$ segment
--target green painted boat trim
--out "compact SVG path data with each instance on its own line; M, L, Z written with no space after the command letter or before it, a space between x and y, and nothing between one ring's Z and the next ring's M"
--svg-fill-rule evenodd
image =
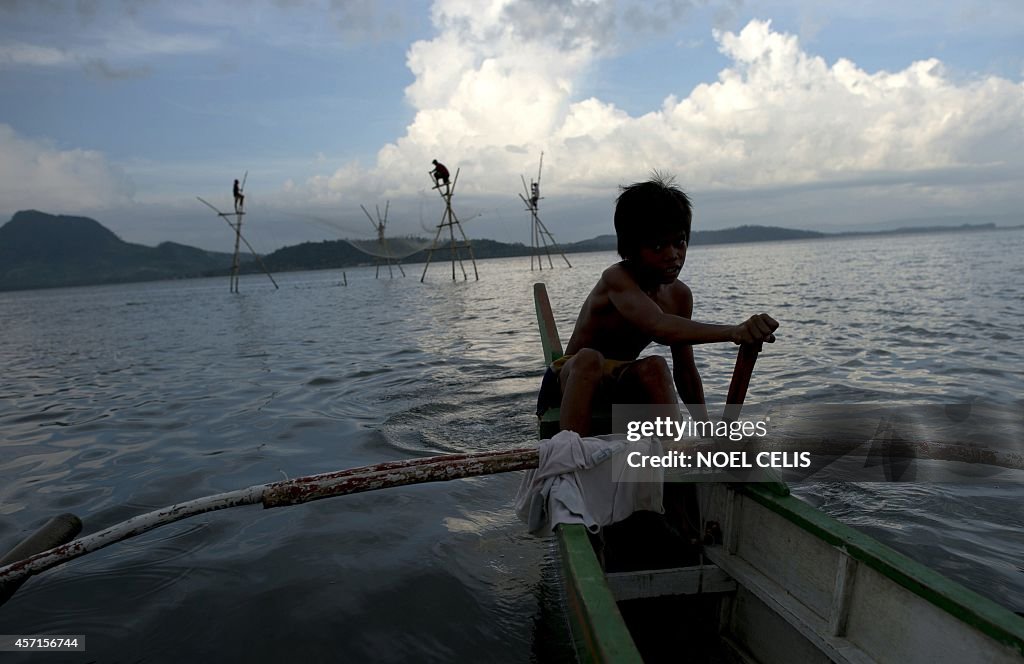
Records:
M582 661L589 662L642 663L642 659L620 613L614 598L607 584L604 573L595 554L585 527L578 524L560 525L557 530L567 592L569 620L577 646L577 652Z
M554 437L560 430L560 408L549 408L539 417L538 421L539 439L546 439Z
M536 313L539 323L542 346L546 365L551 363L564 355L563 348L558 335L545 285L537 282L534 286L534 296Z
M795 497L777 495L765 487L754 484L736 486L745 495L826 542L839 548L859 562L866 565L949 614L1024 655L1024 618L916 561L909 558L852 527L845 525Z
M584 525L570 524L557 527L561 561L565 579L569 618L578 657L583 661L599 663L610 662L629 664L643 661L619 611ZM537 282L534 286L534 298L545 363L549 364L563 356L563 347L558 335L545 285ZM541 438L552 438L559 430L560 408L550 408L538 419Z

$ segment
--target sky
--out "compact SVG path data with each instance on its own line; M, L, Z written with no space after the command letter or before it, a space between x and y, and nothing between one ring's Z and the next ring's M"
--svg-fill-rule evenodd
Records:
M388 235L428 235L440 220L444 206L428 175L433 158L460 172L452 207L470 236L529 243L529 219L518 194L537 173L542 153L540 216L558 241L575 241L610 232L618 186L646 179L653 170L673 175L694 200L695 230L758 224L827 231L978 221L1024 224L1024 2L1017 0L933 0L925 4L885 1L603 0L264 0L207 2L146 0L0 0L0 224L22 208L93 217L128 241L150 245L169 240L213 250L230 250L231 230L195 197L229 210L232 180L245 178L246 214L243 232L263 253L294 243L375 235L361 208L388 207Z

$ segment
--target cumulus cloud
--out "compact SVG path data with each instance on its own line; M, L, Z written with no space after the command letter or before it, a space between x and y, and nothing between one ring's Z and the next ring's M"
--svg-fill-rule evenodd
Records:
M1020 120L1024 118L1024 89L1020 84L993 77L958 85L947 78L941 62L935 59L913 62L901 71L869 73L843 58L830 67L823 59L804 52L795 36L775 32L768 21L753 21L738 33L715 32L720 50L734 62L715 83L698 86L685 100L668 99L655 116L658 125L679 137L678 147L693 149L711 157L711 171L718 176L701 184L789 184L885 170L917 171L954 166L971 166L1012 159L1021 146ZM1008 149L978 151L977 146L997 136L1008 143ZM689 176L700 181L700 171L710 165L704 160L686 164Z
M432 159L454 160L453 166L474 174L464 182L470 191L487 191L482 174L489 173L491 187L505 186L510 164L515 162L517 174L523 152L536 154L550 138L565 114L578 81L600 44L584 35L592 33L577 28L593 19L580 20L587 6L559 18L539 4L535 13L526 12L521 2L492 1L488 3L436 3L431 16L438 33L434 39L415 42L408 51L407 63L416 80L406 89L406 99L418 111L405 136L380 150L376 170L361 176L314 180L313 186L348 183L353 189L366 186L371 180L382 179L389 194L408 194L423 188ZM554 30L575 36L561 40L548 39ZM576 2L579 6L595 4Z
M607 61L618 56L640 37L668 33L696 8L732 11L737 2L710 0L436 0L430 12L433 34L409 46L405 60L413 79L404 96L414 116L402 135L380 149L373 164L350 162L332 172L289 184L276 194L280 206L351 204L379 198L421 209L432 158L461 169L459 186L462 197L499 197L515 205L520 175L535 172L538 155L544 150L547 206L569 198L611 200L615 185L636 180L654 168L674 172L685 187L713 201L760 190L810 196L810 192L859 190L880 199L895 191L911 206L911 194L944 206L976 203L983 188L1009 200L1024 164L1024 83L1002 77L950 75L938 58L920 60L889 71L869 71L847 58L828 63L795 35L776 29L769 20L752 20L739 30L714 30L709 34L728 63L715 78L691 89L664 89L661 102L641 113L629 113L607 99L585 96ZM108 80L146 76L157 57L223 49L226 26L238 24L269 42L297 39L318 50L341 41L358 42L396 30L397 7L361 0L273 0L241 13L216 5L146 4L146 12L126 14L83 41L31 43L29 35L0 40L0 66L79 66ZM39 206L38 198L22 193L39 191L11 162L31 163L37 174L50 173L64 184L42 188L50 198L68 190L75 209L132 196L124 176L95 151L58 149L51 144L21 137L2 127L0 168L12 171L2 184L4 201L33 199L11 207ZM174 20L156 30L147 19L157 9ZM315 30L279 30L282 22L312 23L319 22ZM658 66L683 67L692 54L679 49L680 63L658 62ZM99 22L83 22L94 31Z
M416 113L404 136L380 150L375 168L365 172L351 166L306 184L323 197L377 185L389 194L410 193L430 184L425 174L433 157L463 170L463 192L506 195L543 149L551 176L548 192L584 195L642 176L653 167L674 171L688 188L708 191L874 182L896 173L909 182L927 183L929 173L984 169L990 176L1003 170L1020 173L1024 160L1024 84L993 76L955 81L936 58L912 62L901 70L869 72L845 58L831 64L804 49L798 37L773 29L770 21L754 20L738 31L713 31L715 42L731 63L716 78L687 92L668 90L661 106L634 117L606 100L578 97L582 81L594 72L610 49L596 37L620 28L607 3L579 0L543 4L525 0L474 2L443 0L435 3L432 15L436 36L411 45L406 61L415 78L405 94ZM631 19L639 25L651 20L638 12ZM670 3L674 12L684 12L686 3Z
M0 219L7 219L15 212L22 209L38 209L54 213L79 213L92 210L100 210L130 202L133 192L133 185L121 170L107 161L103 154L96 151L79 149L61 150L49 142L30 139L16 133L10 126L0 123Z

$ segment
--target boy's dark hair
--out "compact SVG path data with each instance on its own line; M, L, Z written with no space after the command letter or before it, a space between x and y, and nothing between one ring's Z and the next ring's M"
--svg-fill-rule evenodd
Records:
M614 222L617 238L617 251L622 258L627 259L636 256L640 248L654 239L674 231L682 230L689 244L692 218L692 210L690 198L676 185L673 177L663 175L655 171L650 180L621 187L621 192L616 201Z

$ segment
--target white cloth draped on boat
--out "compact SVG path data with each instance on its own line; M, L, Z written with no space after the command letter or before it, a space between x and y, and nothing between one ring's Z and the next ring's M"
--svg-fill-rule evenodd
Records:
M648 457L662 454L662 447L658 439L627 443L622 436L580 437L576 432L562 431L550 439L539 442L539 464L537 469L527 471L516 497L516 512L533 534L550 534L557 524L577 523L585 525L594 534L602 527L623 520L639 509L662 513L663 472L661 468L633 468L626 463L627 452L635 452Z

